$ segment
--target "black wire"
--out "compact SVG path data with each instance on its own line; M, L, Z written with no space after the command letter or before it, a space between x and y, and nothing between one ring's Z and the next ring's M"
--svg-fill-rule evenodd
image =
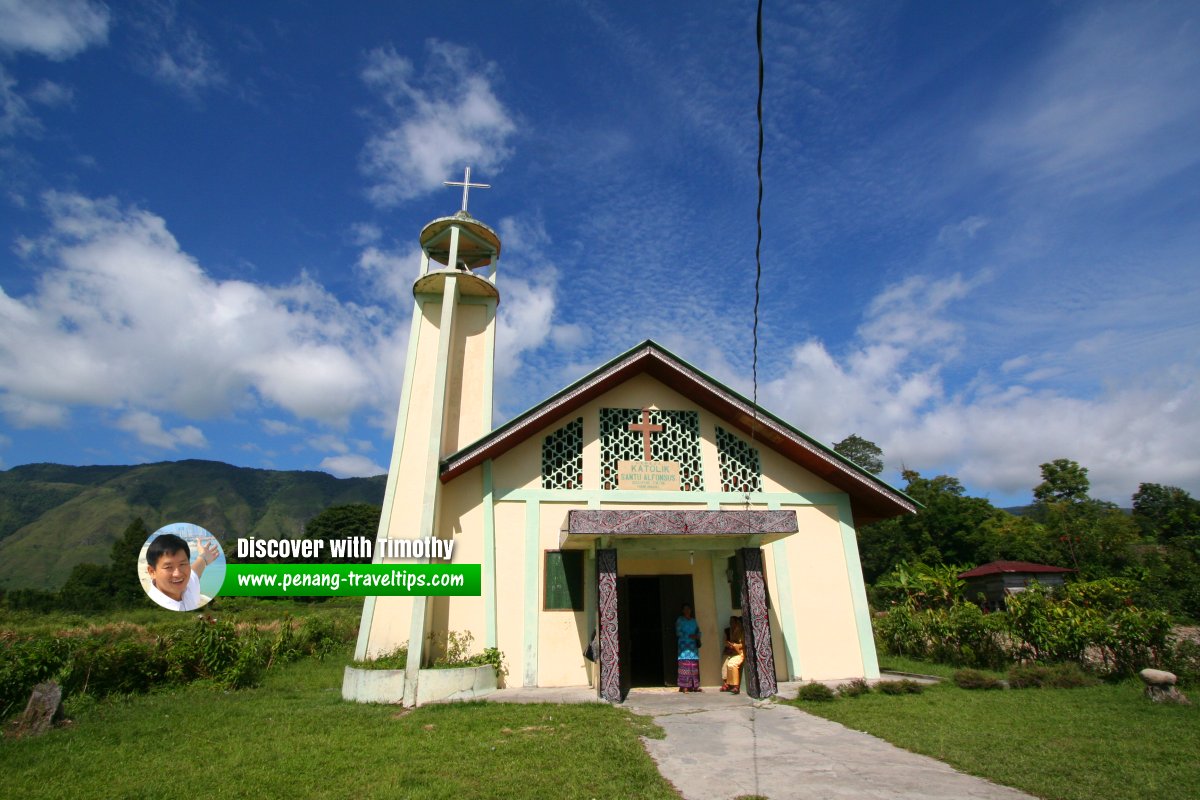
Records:
M756 214L757 234L755 252L756 271L755 276L753 322L752 381L752 423L750 433L752 446L756 438L756 431L758 420L758 387L757 378L760 289L762 272L761 261L763 184L762 169L764 144L763 111L764 71L762 22L763 0L758 0L757 7L756 35L758 62L758 86L757 109L758 139L757 164L757 178L758 190ZM749 483L747 488L745 501L748 509L750 499Z
M762 0L758 0L757 28L758 72L758 95L757 106L758 140L757 170L758 192L756 216L757 236L755 254L756 266L753 335L753 399L755 406L755 416L757 420L757 373L760 288L762 272L761 259L762 226L763 178L762 168L764 145L763 110L764 72L762 22Z

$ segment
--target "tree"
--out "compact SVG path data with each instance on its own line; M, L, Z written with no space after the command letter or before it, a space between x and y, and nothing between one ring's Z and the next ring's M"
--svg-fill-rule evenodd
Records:
M1134 547L1139 539L1136 524L1112 503L1090 498L1088 492L1090 485L1086 468L1068 458L1040 464L1043 481L1033 489L1035 500L1033 517L1045 527L1050 536L1057 539L1064 554L1066 563L1088 579L1114 576L1135 561Z
M875 475L879 475L884 470L883 451L874 442L864 439L856 434L852 434L833 446L834 451L849 459L865 470Z
M1067 459L1058 459L1040 465L1043 482L1033 489L1035 502L1079 502L1087 499L1090 483L1087 476L1088 470L1074 461Z
M380 506L364 503L329 506L305 525L305 538L329 541L337 539L365 538L374 545L378 530L382 510ZM371 563L371 558L350 557L336 558L331 556L329 547L327 544L322 555L318 560L322 563Z
M1145 535L1163 543L1169 543L1191 537L1200 537L1200 501L1193 498L1184 489L1152 483L1141 483L1132 498L1134 519Z
M964 488L958 479L946 474L924 479L917 471L905 470L902 474L907 483L906 493L925 507L915 514L894 518L865 526L860 530L860 550L865 580L873 583L900 561L957 564L978 564L987 551L984 523L1005 513L995 508L984 498L966 497Z
M979 561L1012 560L1055 565L1066 561L1066 554L1057 537L1050 534L1044 525L1030 517L1004 513L986 521L982 529L984 544Z
M61 607L79 611L94 611L107 609L113 607L113 599L111 593L111 567L90 563L80 563L73 568L59 593Z
M113 545L110 557L110 573L109 578L110 588L116 605L121 606L139 605L149 602L147 597L140 584L139 553L151 534L140 516L126 528L122 535Z

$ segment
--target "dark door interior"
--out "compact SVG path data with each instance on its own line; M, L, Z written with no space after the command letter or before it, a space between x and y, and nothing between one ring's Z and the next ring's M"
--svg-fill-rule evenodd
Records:
M620 598L623 626L628 632L628 646L623 648L623 654L628 651L627 673L632 686L657 687L674 685L677 680L675 622L683 603L693 604L691 575L666 575L662 576L631 576L624 579L627 598Z

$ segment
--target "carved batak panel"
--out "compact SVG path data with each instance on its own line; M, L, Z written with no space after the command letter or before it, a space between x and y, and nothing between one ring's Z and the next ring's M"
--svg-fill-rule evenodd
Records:
M613 549L601 549L597 552L600 659L600 697L606 701L616 703L621 701L617 574L617 551Z
M542 489L582 489L583 471L583 419L579 418L543 438L542 451Z
M635 510L573 510L568 512L568 533L591 535L729 535L783 533L794 533L799 530L795 510L762 511L754 510L651 510L643 511Z
M758 449L752 447L735 435L717 425L716 430L716 441L718 450L723 492L757 492L762 490L761 475L761 463Z
M747 691L751 696L759 699L773 696L777 690L770 625L766 597L762 552L757 548L743 548L738 551L737 565L742 571L742 601Z
M703 476L700 443L699 413L694 411L652 410L648 411L650 424L664 426L662 431L651 436L651 460L677 462L680 466L680 490L685 491L703 491ZM618 488L618 461L644 461L644 440L642 434L630 430L628 426L641 422L642 409L600 409L601 458L601 487L606 490Z

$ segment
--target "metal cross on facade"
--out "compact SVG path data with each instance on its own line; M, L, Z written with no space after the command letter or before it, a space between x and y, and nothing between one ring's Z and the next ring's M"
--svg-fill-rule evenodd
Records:
M664 427L658 424L650 425L649 409L643 407L641 423L630 423L629 428L630 432L640 432L643 436L644 461L651 461L652 450L651 449L651 434L664 431Z
M443 185L450 186L463 186L462 212L466 212L468 204L468 194L470 188L491 188L489 184L473 183L470 182L471 169L468 165L465 169L465 174L464 181L460 182L455 182L445 181Z

